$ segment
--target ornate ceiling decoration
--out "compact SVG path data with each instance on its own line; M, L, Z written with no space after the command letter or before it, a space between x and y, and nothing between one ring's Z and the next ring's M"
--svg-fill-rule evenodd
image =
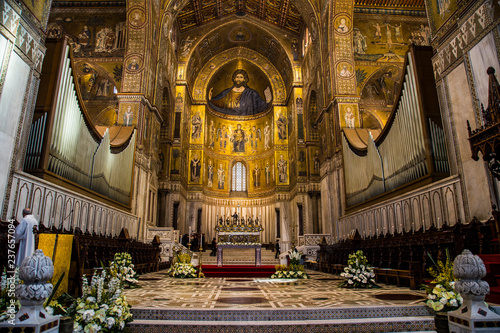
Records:
M416 9L425 10L425 0L355 0L355 6L360 7L376 7L387 8L408 9Z
M300 35L304 26L304 22L298 9L287 0L190 0L178 15L178 19L180 31L183 32L191 28L202 25L211 21L225 16L232 15L242 16L249 14L258 18L276 25L285 30L296 35Z

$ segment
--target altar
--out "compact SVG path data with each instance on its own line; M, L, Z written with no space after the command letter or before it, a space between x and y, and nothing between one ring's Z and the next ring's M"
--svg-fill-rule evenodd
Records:
M223 265L223 250L228 248L245 249L251 248L255 249L255 267L261 267L261 249L260 234L263 229L261 223L260 218L246 217L248 218L241 217L236 213L231 216L217 218L217 223L215 230L217 233L217 266L220 267Z
M229 245L219 245L217 248L217 266L222 268L223 264L223 249L230 248L254 248L255 250L255 266L260 268L261 264L261 245L245 245L231 244L233 245L227 244Z

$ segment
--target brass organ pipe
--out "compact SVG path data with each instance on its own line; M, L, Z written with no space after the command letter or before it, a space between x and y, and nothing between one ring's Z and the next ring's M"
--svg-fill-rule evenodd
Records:
M415 88L413 83L413 68L411 65L411 58L410 63L407 67L408 67L408 72L412 75L408 75L407 79L408 85L408 89L404 91L408 93L408 106L409 110L414 111L410 114L413 116L410 120L413 126L412 133L412 139L418 139L417 141L421 141L419 139L418 130L415 126L417 126L418 119L417 114L418 116L419 109L417 105L415 105L415 99L412 93ZM415 172L415 169L418 169L419 162L420 156L419 152L418 143L415 142L413 145L413 149L412 153L413 153L412 163L415 167L412 168L413 174L411 180L418 178L418 172Z
M64 83L63 98L61 101L61 106L59 110L60 115L58 127L59 128L57 138L56 144L58 148L58 153L63 157L65 150L65 142L64 138L66 118L70 116L70 112L66 112L67 110L69 95L70 91L71 83L69 78L71 74L71 70L69 66L69 60L65 61L66 74Z
M405 127L406 127L405 132L406 152L410 157L407 161L403 166L405 169L403 173L404 177L403 181L408 182L414 179L414 168L409 168L409 163L414 165L416 158L416 148L414 142L415 129L413 125L413 115L415 110L410 106L411 102L411 95L408 91L412 89L411 85L404 90L404 97L403 111ZM412 75L407 75L408 77ZM406 79L409 80L409 78Z
M27 169L32 169L31 165L32 159L32 154L33 148L34 136L31 134L35 132L36 123L35 123L30 126L30 136L28 140L27 150L27 154L25 158L25 165Z
M431 146L434 153L435 161L439 161L439 158L437 152L437 143L436 145L437 139L434 126L431 119L429 119L429 130L431 137L432 142L432 146ZM435 168L439 171L439 167L437 164ZM436 164L440 162L435 163Z
M441 169L441 153L439 145L440 145L440 141L439 134L437 131L437 126L433 123L432 119L429 118L429 126L432 139L432 149L434 154L435 168L438 172L442 172Z
M67 123L66 119L71 117L71 109L68 109L69 96L71 87L71 83L69 78L71 75L71 69L69 66L69 60L65 60L66 65L67 75L64 84L64 93L60 111L61 112L61 116L59 120L59 128L58 135L56 143L57 147L58 167L58 172L64 176L64 166L63 162L65 157L66 149L66 140L65 136L66 128L65 124Z
M44 113L44 114L41 119L42 119L41 124L39 127L39 129L37 137L35 141L36 143L36 155L34 163L32 164L32 168L37 168L39 165L41 159L42 149L43 139L44 137L47 124L47 117L48 117L47 113Z
M58 133L60 130L59 126L60 122L61 114L62 102L63 104L65 90L64 89L66 82L67 70L66 61L65 61L62 69L62 73L60 81L60 84L58 88L58 98L56 102L53 131L51 138L52 138L51 143L51 150L54 149L56 143L58 138ZM65 55L66 56L69 49L67 48Z
M423 127L423 122L426 120L416 118L415 124L418 130L419 146L419 156L421 175L422 175L428 172L425 161L426 157L425 146L425 141ZM412 75L411 79L411 83L414 88L412 90L414 102L417 109L418 110L422 109L417 95L417 90L416 79L415 75ZM412 73L414 70L412 57L409 57L409 62L411 65Z
M410 158L406 162L403 166L404 169L403 174L403 182L409 182L414 178L413 175L414 168L409 168L409 165L415 163L415 154L416 154L413 140L412 139L415 135L414 131L414 127L412 123L413 119L411 115L414 110L410 105L411 101L411 94L407 92L411 89L411 85L404 90L404 97L403 111L405 130L405 140L406 152ZM409 80L408 76L412 75L407 75L407 80Z
M33 146L35 145L35 137L37 136L32 134L37 132L36 128L39 123L39 119L33 124L31 126L30 133L31 133L28 141L27 154L25 165L27 166L27 169L33 169L32 164L34 157L33 155L35 150Z

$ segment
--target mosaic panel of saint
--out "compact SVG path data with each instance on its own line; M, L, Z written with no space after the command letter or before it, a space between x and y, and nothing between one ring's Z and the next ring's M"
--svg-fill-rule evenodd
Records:
M264 91L265 101L257 91L248 86L249 77L246 71L242 69L237 69L232 76L233 85L225 89L221 92L214 96L213 95L213 87L209 90L208 102L209 106L214 110L221 113L229 115L237 115L242 116L255 115L264 112L270 108L272 99L272 94L269 85Z

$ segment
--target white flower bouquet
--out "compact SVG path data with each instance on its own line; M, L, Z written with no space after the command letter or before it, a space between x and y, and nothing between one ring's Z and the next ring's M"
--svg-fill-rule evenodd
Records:
M297 265L299 264L303 254L300 252L295 248L293 250L289 252L290 264L293 265Z
M100 332L122 332L126 323L132 321L132 315L130 312L130 306L127 302L125 297L122 293L122 287L119 277L113 277L109 278L105 269L101 274L94 273L89 286L87 277L83 276L82 296L76 300L76 306L73 310L74 326L74 332L83 332L87 333Z
M126 252L116 253L113 260L110 265L110 275L113 277L117 277L124 288L133 288L138 287L138 282L137 277L138 275L134 269L134 265L132 263L132 256Z
M369 265L366 257L360 249L358 251L349 255L348 262L348 266L344 268L344 272L340 274L345 280L340 285L341 287L352 288L371 288L378 287L375 283L375 274L372 267Z
M173 264L167 272L167 275L177 278L192 278L203 277L203 273L199 274L197 269L196 269L191 262L191 256L187 253L178 253Z

